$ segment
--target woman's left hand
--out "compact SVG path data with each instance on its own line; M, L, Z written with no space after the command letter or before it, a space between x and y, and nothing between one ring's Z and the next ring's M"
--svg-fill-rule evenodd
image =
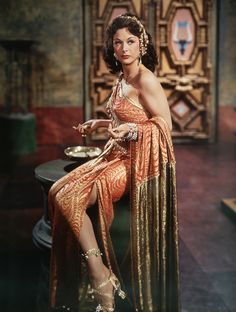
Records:
M115 139L119 139L121 140L125 138L129 132L130 130L128 125L124 123L125 124L122 124L115 128L112 128L111 124L109 125L108 130L109 133L111 137Z

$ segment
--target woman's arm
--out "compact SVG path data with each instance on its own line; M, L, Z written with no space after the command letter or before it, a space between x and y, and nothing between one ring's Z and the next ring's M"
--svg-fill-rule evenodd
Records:
M161 85L154 74L147 72L141 76L138 82L139 96L139 100L145 109L149 112L152 117L159 116L163 117L169 126L170 130L172 130L172 124L170 111L166 96L163 89Z
M108 128L111 122L111 120L109 119L92 119L90 120L89 120L82 124L82 126L90 126L91 128L95 127L96 129L102 127Z
M107 119L91 119L82 124L79 124L76 128L75 126L72 128L78 131L82 134L86 135L91 133L97 129L103 127L108 128L111 123L111 120Z
M136 87L139 91L139 101L150 115L152 117L161 116L167 123L171 131L172 129L172 124L170 111L166 96L162 87L154 74L148 71L149 72L143 72L138 79L136 83ZM109 125L108 131L114 139L135 140L137 139L137 133L138 129L135 128L135 124L129 123L124 123L117 127L112 129Z

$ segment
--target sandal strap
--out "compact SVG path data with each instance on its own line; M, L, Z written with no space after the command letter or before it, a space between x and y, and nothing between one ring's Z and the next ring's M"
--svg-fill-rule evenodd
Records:
M114 308L108 307L103 305L102 307L100 303L97 307L95 312L97 312L104 311L104 309L105 307L105 311L111 312L114 312L116 310Z
M111 281L111 277L110 275L107 279L98 286L97 285L96 290L98 290L102 288L108 284L110 281L114 287L114 285Z
M107 280L106 280L97 287L96 288L95 290L99 293L99 290L103 287L105 286L110 282L114 288L115 291L117 291L119 296L123 299L125 299L126 295L126 294L121 288L120 282L119 281L116 276L112 273L111 274Z
M96 289L99 289L105 286L110 282L115 289L117 290L120 284L116 276L111 272L110 276L103 282L98 286L97 285Z
M95 289L93 289L93 293L97 295L100 295L102 298L103 296L108 298L110 299L113 299L115 297L112 295L107 293L103 293Z
M97 294L97 300L99 300L99 297L104 297L115 300L114 299L114 296L117 291L118 293L118 295L123 299L125 299L126 295L124 291L121 290L121 286L119 281L115 275L111 272L109 277L97 287L92 289L93 293L94 291L95 298ZM103 311L111 312L115 311L115 307L107 306L100 303L97 307L96 310L96 312ZM102 288L108 284L109 283L111 283L113 287L113 291L112 295L108 293L104 293L101 291L101 287Z

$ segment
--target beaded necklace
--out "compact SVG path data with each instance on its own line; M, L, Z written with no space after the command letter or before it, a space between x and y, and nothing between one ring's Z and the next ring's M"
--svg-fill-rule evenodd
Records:
M111 95L107 103L106 108L107 113L112 122L112 124L113 128L118 127L121 123L117 116L116 115L113 109L113 102L117 95L117 93L119 97L121 97L123 96L121 92L122 92L120 84L121 80L119 76L119 79L118 79ZM127 149L119 144L120 143L123 141L119 139L115 139L111 138L113 147L117 150L123 155L127 155Z

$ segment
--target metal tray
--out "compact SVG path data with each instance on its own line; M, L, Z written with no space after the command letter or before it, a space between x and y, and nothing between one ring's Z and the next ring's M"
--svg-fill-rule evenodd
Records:
M101 149L97 147L79 146L70 146L72 147L67 147L64 151L65 155L71 159L82 159L87 158L91 159L99 156L102 152L102 150Z

